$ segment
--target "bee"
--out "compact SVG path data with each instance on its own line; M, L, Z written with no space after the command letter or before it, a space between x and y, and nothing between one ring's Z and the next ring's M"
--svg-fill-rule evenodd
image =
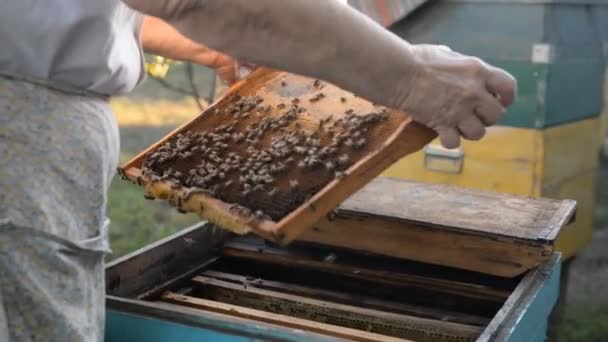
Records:
M281 103L277 105L277 109L283 109L287 106L283 103Z
M288 84L284 81L280 81L282 82L280 83L282 87L284 87Z
M317 79L313 82L313 86L316 88L319 88L321 85L321 81Z
M273 197L277 194L278 190L279 189L275 187L273 188L268 192L268 196Z
M340 100L343 104L344 103L348 100L344 97L341 97Z
M295 105L299 104L300 102L299 98L295 98L291 100L291 103Z
M347 165L349 162L349 156L346 154L342 154L344 155L339 156L337 160L338 164L338 165L343 166Z
M338 171L334 172L335 179L336 178L341 179L345 177L346 175L346 173L342 171Z
M264 212L260 210L257 210L256 209L255 214L256 219L263 220L261 219L266 219L268 217Z
M299 154L305 154L307 153L307 149L304 147L300 146L296 146L294 149L294 153L295 152Z
M361 138L354 142L353 147L357 149L361 149L365 146L366 142L366 140L365 138Z
M318 102L319 101L325 97L325 94L321 92L319 93L318 93L309 100L312 103Z
M336 166L334 162L328 161L326 162L325 163L325 167L328 171L332 171L334 170Z
M289 180L289 185L291 189L294 189L298 187L299 186L299 182L297 180L293 179L291 180Z

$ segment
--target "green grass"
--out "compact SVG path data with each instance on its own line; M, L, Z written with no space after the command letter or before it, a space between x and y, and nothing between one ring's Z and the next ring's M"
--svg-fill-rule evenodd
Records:
M608 302L580 302L576 303L569 303L566 308L565 316L559 330L559 336L556 342L599 342L608 341Z
M194 214L181 214L174 208L164 201L152 201L144 199L142 188L116 176L111 184L108 194L107 214L112 223L110 233L110 241L113 252L109 259L110 260L135 250L172 234L201 220ZM121 127L121 156L120 164L125 163L134 155L158 140L176 127L172 126L146 127L142 126L134 127Z
M109 217L112 222L112 227L110 233L110 239L113 252L110 258L116 258L174 233L201 220L194 214L180 214L165 202L159 201L148 201L143 198L142 189L116 176L110 187L107 211Z

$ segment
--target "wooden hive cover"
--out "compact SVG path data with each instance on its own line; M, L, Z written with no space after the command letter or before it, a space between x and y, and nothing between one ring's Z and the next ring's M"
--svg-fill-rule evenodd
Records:
M300 237L300 241L324 244L377 254L447 266L507 277L516 276L549 260L554 248L554 243L560 231L573 217L576 205L575 201L528 197L473 190L455 187L379 177L345 201L334 214L323 219Z
M283 244L290 242L397 160L422 148L436 136L432 130L416 123L405 113L377 106L331 84L293 74L265 69L260 69L233 86L217 101L198 116L151 146L118 170L124 177L145 188L146 198L166 199L182 211L194 212L223 228L242 234L253 232L267 239ZM253 216L248 209L259 214Z

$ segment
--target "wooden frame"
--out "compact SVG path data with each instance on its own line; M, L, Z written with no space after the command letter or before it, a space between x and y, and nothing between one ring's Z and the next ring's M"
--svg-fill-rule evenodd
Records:
M259 320L256 315L269 316L265 311L240 311L241 315L234 315L232 310L242 310L237 306L223 305L213 310L208 309L204 310L158 302L153 302L130 298L141 298L141 294L148 293L151 288L157 288L157 294L161 293L163 288L173 287L185 278L190 280L196 272L183 276L196 263L191 263L185 268L180 267L180 254L189 254L186 252L175 254L176 250L181 250L183 244L192 243L192 239L196 239L199 247L192 249L189 258L195 259L199 257L198 264L209 262L220 252L216 249L218 240L204 239L213 235L209 224L203 224L168 238L156 245L144 248L110 264L107 273L110 281L118 282L118 277L122 278L119 284L112 290L108 291L107 297L109 321L112 322L128 316L137 334L142 333L159 324L170 324L174 322L184 331L191 331L193 335L202 330L215 331L236 336L246 336L271 341L298 341L304 339L310 341L327 341L337 334L347 339L354 334L372 341L388 341L387 336L362 333L357 330L319 324L306 320L302 320L295 323L293 318L280 315L272 317L272 322L267 319ZM508 296L502 307L485 328L478 341L513 340L534 333L542 333L549 312L557 297L560 261L559 254L553 254L552 258L537 269L528 273ZM160 280L146 285L138 278ZM167 267L144 267L155 264L163 264ZM138 284L136 289L131 283ZM289 320L284 325L283 320Z
M168 199L171 204L179 205L182 210L198 213L202 217L219 226L239 234L253 232L265 238L284 245L291 242L334 208L399 159L422 148L436 137L435 131L416 123L406 114L391 116L396 129L381 143L345 171L346 177L334 179L297 208L277 222L270 220L253 220L249 217L230 209L231 205L205 194L195 194L182 201L187 192L185 188L174 189L167 182L151 182L142 175L140 168L146 155L177 134L194 126L205 114L230 104L234 95L241 92L266 96L270 95L289 98L267 90L267 85L287 79L290 84L310 79L300 76L261 68L231 87L229 91L200 115L172 132L156 143L145 150L118 170L126 178L143 187L149 196L161 199ZM333 86L330 97L339 99L341 95L347 93ZM343 113L334 104L324 108L325 111Z
M439 185L379 177L343 203L334 216L323 218L299 237L298 241L335 247L452 267L505 277L514 277L534 268L550 259L558 233L574 217L576 206L574 201L524 197Z

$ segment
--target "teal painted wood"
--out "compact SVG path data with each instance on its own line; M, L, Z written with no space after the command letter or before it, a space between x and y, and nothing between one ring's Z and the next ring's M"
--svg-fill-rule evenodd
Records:
M478 1L469 2L445 1L432 2L390 28L393 32L413 43L445 44L457 51L479 57L512 73L519 82L519 99L499 125L525 128L542 129L599 116L603 105L602 91L605 66L605 49L608 32L608 3L584 6L550 3L543 4L519 3L514 4ZM550 63L537 63L532 61L533 46L540 43L553 45Z
M240 342L263 341L310 342L326 342L334 340L329 338L316 339L310 335L297 334L288 329L270 331L260 326L253 325L249 326L243 323L234 323L230 325L240 325L237 329L221 330L228 328L214 322L216 329L207 329L156 318L113 310L107 310L105 342L126 342L143 341L166 342L198 342L202 341L217 342ZM242 330L242 334L238 334L238 330Z
M557 301L559 294L561 266L561 262L557 262L552 268L545 268L546 273L544 275L545 279L540 288L536 293L532 293L529 301L519 309L521 313L512 328L508 337L507 341L512 342L540 342L546 340L546 336L548 324L548 318L552 311Z
M107 306L106 329L106 342L141 341L167 342L178 341L220 341L265 341L298 342L302 341L319 342L329 342L337 340L331 337L301 330L213 313L185 307L154 303L138 300L107 296L106 301Z
M171 342L169 341L190 342L208 341L225 342L240 342L255 341L254 339L208 330L193 327L156 319L109 310L107 313L105 342L123 342L144 341Z

